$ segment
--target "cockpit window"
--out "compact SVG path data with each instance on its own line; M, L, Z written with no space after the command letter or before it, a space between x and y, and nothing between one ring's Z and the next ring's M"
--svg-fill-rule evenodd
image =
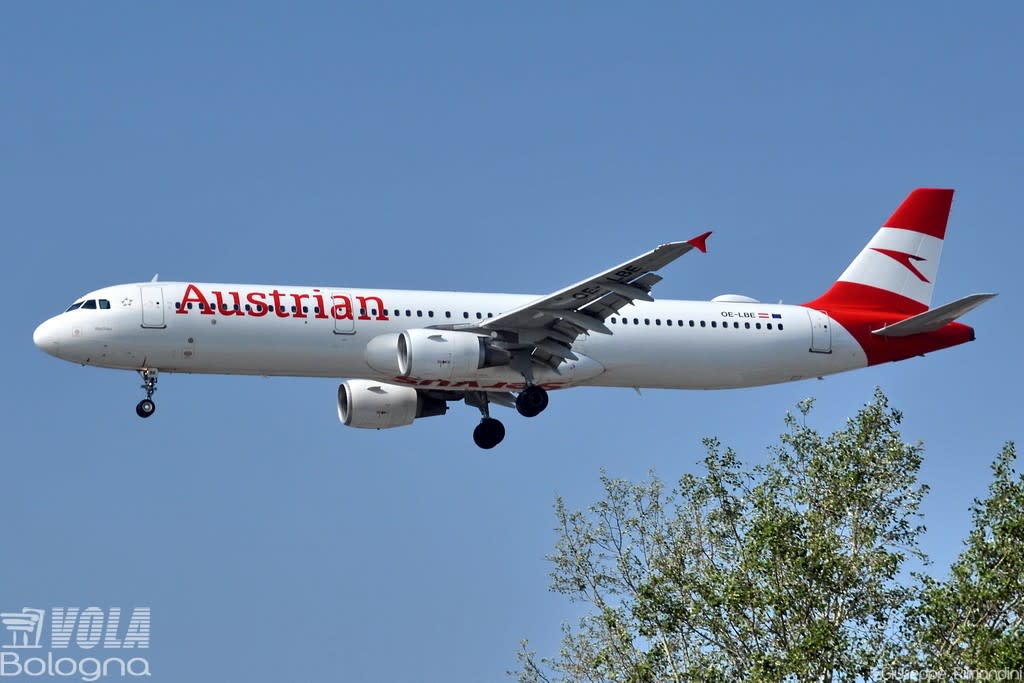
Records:
M107 310L105 309L110 309L110 304L109 300L104 299L100 299L99 301L98 299L99 308L102 309Z
M69 312L75 310L79 308L83 305L84 302L79 301L72 304L65 312Z
M96 300L89 300L82 304L81 309L96 309L97 307Z

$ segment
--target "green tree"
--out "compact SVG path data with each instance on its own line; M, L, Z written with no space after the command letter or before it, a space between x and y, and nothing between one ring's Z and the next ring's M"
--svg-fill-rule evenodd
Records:
M986 499L975 501L971 508L973 525L962 552L953 565L948 580L939 581L927 576L918 577L922 583L920 602L910 610L905 636L911 653L903 665L945 680L975 675L1013 672L1014 680L1020 680L1024 669L1024 475L1014 475L1015 448L1013 443L1007 443L993 464L993 479Z
M553 659L537 659L524 641L517 674L519 681L823 681L868 679L901 652L902 618L916 593L898 580L909 556L925 559L919 548L919 504L927 489L917 481L923 448L903 441L898 430L902 415L878 392L841 430L824 437L806 424L813 401L805 401L786 420L787 429L763 465L745 469L733 451L708 438L702 473L684 475L670 492L654 474L639 484L602 476L605 497L585 512L569 510L562 498L555 501L559 535L553 556L552 589L590 607L575 627L565 625L561 651Z

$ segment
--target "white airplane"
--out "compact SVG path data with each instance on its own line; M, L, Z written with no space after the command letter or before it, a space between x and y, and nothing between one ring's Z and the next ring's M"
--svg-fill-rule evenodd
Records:
M803 305L766 304L732 293L706 301L653 300L650 289L663 278L654 272L695 248L704 253L708 232L686 241L667 244L547 296L507 294L151 281L107 287L81 296L66 311L42 323L34 332L34 344L45 352L73 363L139 371L146 397L135 408L140 417L152 416L158 372L331 377L351 377L339 385L336 410L343 425L379 429L407 426L418 418L445 414L451 401L463 401L483 414L472 436L480 448L494 448L505 436L504 425L490 415L490 403L515 407L522 416L535 417L547 407L549 390L580 386L694 389L720 389L757 386L823 376L890 361L897 361L975 340L973 328L953 321L996 294L975 294L934 309L929 308L954 190L915 189L826 293Z

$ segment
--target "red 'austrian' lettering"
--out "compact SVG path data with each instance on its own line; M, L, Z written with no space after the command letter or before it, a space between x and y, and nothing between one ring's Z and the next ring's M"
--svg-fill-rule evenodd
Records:
M276 288L269 292L253 291L243 292L210 290L209 296L193 283L189 283L180 302L177 306L176 315L188 315L191 311L191 305L195 305L201 315L211 315L263 317L272 311L278 318L309 318L311 313L303 308L313 304L312 317L317 319L360 320L386 321L390 319L387 315L384 300L379 296L356 296L354 300L346 294L332 294L329 307L320 289L313 289L311 293L306 292L292 293L280 291Z

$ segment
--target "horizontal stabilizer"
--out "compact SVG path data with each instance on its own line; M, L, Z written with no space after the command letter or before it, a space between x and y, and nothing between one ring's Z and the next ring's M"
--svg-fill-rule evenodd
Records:
M995 292L970 295L958 300L873 331L875 335L891 337L902 337L935 331L962 316L988 300L996 296Z

